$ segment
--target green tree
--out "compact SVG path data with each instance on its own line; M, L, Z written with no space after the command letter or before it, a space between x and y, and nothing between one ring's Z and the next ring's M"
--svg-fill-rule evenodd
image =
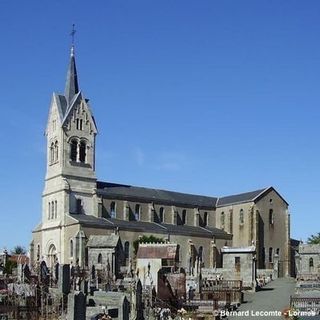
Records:
M15 261L7 260L4 270L4 273L7 274L12 274L13 268L14 270L17 266L17 263Z
M21 254L23 254L21 255L26 254L26 250L23 246L19 245L18 245L16 246L15 246L13 250L12 249L11 254L17 255Z
M144 235L143 236L133 242L134 252L135 256L136 255L139 247L139 243L164 243L165 241L164 239L156 237L152 235L148 236Z
M320 232L317 233L319 234L313 235L312 235L308 238L307 243L310 244L320 244Z

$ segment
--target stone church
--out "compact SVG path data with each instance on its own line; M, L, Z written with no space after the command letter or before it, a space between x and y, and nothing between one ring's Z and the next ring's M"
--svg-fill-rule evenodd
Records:
M231 196L215 197L191 194L99 181L95 173L95 146L97 127L89 101L79 87L74 50L72 46L64 94L53 94L45 133L47 140L47 163L44 190L42 196L42 215L40 224L33 230L33 238L31 244L31 258L34 262L44 259L50 267L57 261L64 264L77 263L82 266L92 263L92 259L97 259L96 263L109 263L114 275L118 276L121 269L128 267L134 255L133 241L138 239L142 235L153 235L164 240L178 245L178 260L181 267L187 268L187 264L195 265L197 258L205 268L219 267L221 263L221 248L226 245L236 247L255 245L257 253L256 258L258 268L272 268L274 254L279 256L281 275L286 276L290 271L289 251L290 227L288 203L272 186ZM107 256L97 253L101 249ZM98 255L92 255L94 249Z

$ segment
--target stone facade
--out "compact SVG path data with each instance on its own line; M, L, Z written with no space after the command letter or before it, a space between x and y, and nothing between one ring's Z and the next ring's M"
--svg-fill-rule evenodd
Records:
M281 276L288 276L290 273L290 232L289 227L290 223L288 211L288 203L280 196L276 190L271 189L260 196L257 196L254 201L238 203L234 203L218 206L216 210L216 226L224 230L233 235L232 245L236 247L241 246L249 246L254 244L257 250L257 267L262 269L266 268L273 269L274 261L274 255L277 254L279 258L280 272Z
M296 254L296 258L297 276L299 277L303 277L307 275L320 275L320 244L300 244L298 253Z
M241 280L243 284L243 287L251 288L255 289L256 273L256 249L253 245L248 247L230 247L232 248L224 247L221 249L222 253L223 265L223 275L228 279Z
M282 275L288 275L290 267L288 256L290 225L287 203L274 188L270 187L255 191L221 198L186 194L170 191L138 187L97 181L95 171L95 142L97 130L91 108L88 101L78 87L74 53L72 48L64 96L54 93L50 107L46 132L48 156L44 190L42 197L42 218L40 224L34 229L31 247L32 263L43 259L51 269L56 261L62 264L78 263L80 266L89 265L91 261L97 261L100 252L104 261L108 255L111 266L112 255L117 256L118 265L112 270L117 274L121 267L129 267L130 260L134 258L133 242L142 235L159 237L179 246L178 264L190 273L199 265L206 268L221 267L221 250L222 246L248 246L252 244L256 245L259 268L272 265L274 252L280 255ZM115 234L119 237L118 245L113 248L106 246L100 249L89 244L93 236L111 236Z

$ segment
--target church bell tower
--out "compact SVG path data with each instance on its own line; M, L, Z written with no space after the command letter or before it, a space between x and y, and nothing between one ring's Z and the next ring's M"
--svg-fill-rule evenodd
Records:
M96 187L95 162L95 141L97 130L95 122L89 103L79 88L74 49L72 44L64 94L53 94L49 110L48 120L45 133L47 140L47 161L45 183L42 199L42 231L48 230L48 232L42 232L42 254L49 257L52 250L54 256L63 261L64 241L64 227L72 215L96 215L95 195ZM53 246L51 251L50 246Z

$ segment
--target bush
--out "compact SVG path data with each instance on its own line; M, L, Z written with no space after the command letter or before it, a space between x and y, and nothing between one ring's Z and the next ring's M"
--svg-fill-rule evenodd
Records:
M137 254L140 242L141 243L164 243L165 241L164 239L156 237L152 235L148 236L144 235L143 236L133 242L134 252L135 256Z

